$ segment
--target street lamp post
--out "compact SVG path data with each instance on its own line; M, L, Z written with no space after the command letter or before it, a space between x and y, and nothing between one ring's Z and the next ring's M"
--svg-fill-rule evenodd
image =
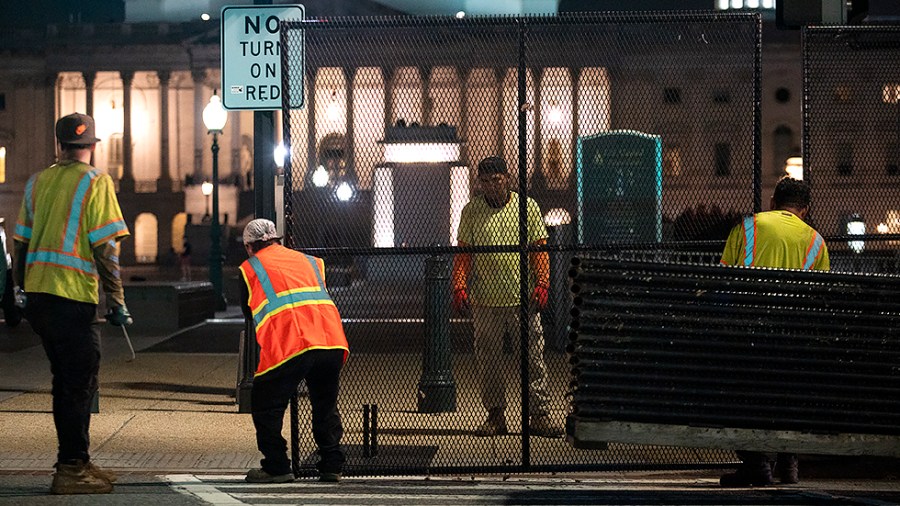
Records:
M218 159L219 147L217 137L222 131L227 120L227 111L223 108L220 97L214 94L203 111L203 122L213 137L212 146L212 213L210 231L209 277L214 289L217 303L220 310L225 308L225 300L223 295L222 270L221 229L219 215L219 192Z

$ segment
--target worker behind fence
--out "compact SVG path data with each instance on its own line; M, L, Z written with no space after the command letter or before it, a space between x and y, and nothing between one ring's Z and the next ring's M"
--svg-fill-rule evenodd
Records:
M730 233L721 260L722 264L777 268L830 270L828 250L821 235L804 221L808 213L812 195L807 183L786 176L777 183L770 203L772 210L745 217L742 223L734 227ZM720 480L721 485L727 487L764 486L774 484L772 467L766 454L752 451L737 451L738 456L742 462L736 472L723 475ZM774 470L782 484L798 483L798 459L796 454L778 453Z
M107 321L118 326L132 323L126 307L118 260L119 241L129 235L115 192L111 177L89 165L97 142L93 117L76 113L60 118L55 125L59 161L28 179L15 231L15 279L18 286L17 297L31 326L40 337L51 367L52 379L53 414L58 440L58 452L51 492L55 494L111 493L115 475L100 469L89 460L89 433L92 400L97 391L100 360L100 330L95 323L99 297L98 277L106 295Z
M340 374L349 351L340 316L326 289L324 263L322 259L304 254L282 246L273 221L257 218L248 223L243 232L243 243L250 258L239 266L245 283L242 287L242 308L246 317L252 320L260 350L260 357L251 392L251 408L258 448L263 455L260 468L249 470L245 480L254 483L285 483L294 479L282 430L285 411L300 382L305 380L312 412L312 431L320 458L317 467L320 481L335 482L340 480L345 456L340 446L343 430L337 404Z
M480 387L482 402L487 411L487 418L474 432L481 437L508 434L505 411L507 406L506 384L511 378L506 377L504 368L498 366L502 359L504 334L508 335L517 349L520 342L520 293L519 254L515 252L496 253L457 254L453 266L453 308L461 314L471 310L474 330L474 349L481 383ZM510 190L507 163L500 157L487 157L477 165L477 180L483 193L474 197L463 209L458 234L458 246L515 246L519 244L519 194ZM531 294L528 307L529 434L544 437L560 437L563 428L550 418L546 368L543 355L544 340L539 311L547 306L549 287L549 255L545 251L528 253ZM545 244L548 236L538 205L533 199L528 198L526 204L527 242L536 246Z

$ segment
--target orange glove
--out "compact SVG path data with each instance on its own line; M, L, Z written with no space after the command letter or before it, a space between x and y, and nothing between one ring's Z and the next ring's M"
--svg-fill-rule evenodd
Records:
M531 297L531 306L539 310L543 310L547 307L549 294L548 291L548 287L544 285L537 285L535 288Z
M467 314L470 309L470 305L468 296L466 290L463 288L454 291L452 301L452 307L454 311L458 314Z

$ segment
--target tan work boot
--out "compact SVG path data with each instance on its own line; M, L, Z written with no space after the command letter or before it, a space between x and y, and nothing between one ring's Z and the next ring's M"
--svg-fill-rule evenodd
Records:
M51 493L60 495L81 494L104 494L112 492L113 486L107 479L96 476L90 471L89 465L77 460L75 464L64 464L58 463L56 466L57 471L53 474L53 481L51 487Z
M539 437L552 438L560 438L563 434L563 430L561 426L554 424L548 415L536 415L531 417L529 428L530 435Z
M98 478L104 479L114 484L117 480L117 476L114 472L102 469L96 465L90 460L87 464L88 470L92 475Z
M504 435L508 433L505 417L505 412L501 409L492 409L489 413L485 421L475 431L475 435L484 437L489 436Z

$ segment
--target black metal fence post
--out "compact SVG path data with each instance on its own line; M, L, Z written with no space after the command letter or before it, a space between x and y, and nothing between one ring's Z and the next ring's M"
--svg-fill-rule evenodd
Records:
M239 413L251 413L251 394L254 376L258 365L259 357L259 350L255 335L255 329L252 321L247 321L243 335L242 355L239 359L241 364L241 376L237 387L236 398Z
M425 348L423 354L423 368L418 387L418 412L423 413L450 412L456 411L456 386L451 365L449 328L450 310L449 305L450 283L449 260L446 256L432 256L425 259L425 281L426 287L425 306Z

